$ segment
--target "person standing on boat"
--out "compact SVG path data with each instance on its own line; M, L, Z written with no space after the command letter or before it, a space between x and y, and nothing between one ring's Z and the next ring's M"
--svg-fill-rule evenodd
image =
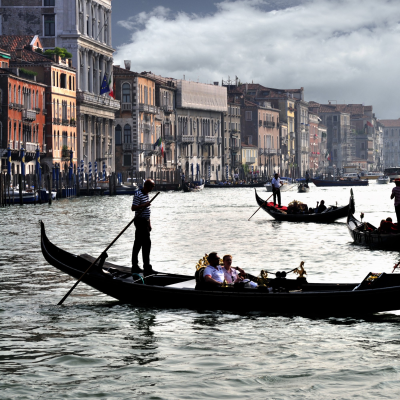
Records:
M396 185L392 190L391 199L395 198L394 202L395 210L397 218L397 226L399 231L400 229L400 179L395 179L395 181L394 181Z
M275 175L271 182L272 186L273 193L273 197L274 207L276 204L276 197L278 197L278 204L280 208L281 206L281 195L280 188L282 185L283 184L280 179L278 173L275 173Z
M203 273L204 280L205 282L214 286L221 286L223 283L225 278L224 274L223 269L219 264L220 260L216 252L211 252L207 258L209 265L205 269Z
M305 177L307 186L308 188L308 185L310 177L308 170L307 169Z
M150 215L151 214L150 207L149 194L153 189L155 185L154 180L149 179L144 182L143 188L136 192L132 203L131 210L135 212L135 218L134 223L136 228L135 235L135 239L132 252L132 273L144 273L144 275L151 275L157 273L152 268L150 261L151 240L150 237L151 228ZM138 254L142 249L143 267L144 271L139 267L138 260Z

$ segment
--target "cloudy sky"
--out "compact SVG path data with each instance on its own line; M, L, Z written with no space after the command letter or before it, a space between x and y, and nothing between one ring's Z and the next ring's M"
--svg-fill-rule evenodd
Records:
M165 76L208 83L238 76L241 82L259 83L269 87L284 88L295 88L304 87L306 99L321 102L335 100L339 103L361 103L373 106L377 117L383 119L400 118L400 86L398 53L400 49L400 0L230 0L225 1L211 0L194 1L180 0L113 0L113 46L118 50L115 54L115 64L121 64L128 59L132 61L132 70L139 72L150 71Z

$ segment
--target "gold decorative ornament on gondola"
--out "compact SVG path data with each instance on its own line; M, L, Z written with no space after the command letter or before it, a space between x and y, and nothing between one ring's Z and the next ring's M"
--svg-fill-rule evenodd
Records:
M208 260L208 254L205 254L205 256L203 258L199 259L198 263L196 265L196 271L197 271L202 268L206 268L209 265ZM220 257L219 261L219 265L223 265L223 261Z
M268 272L264 270L261 270L260 274L257 278L257 282L259 286L268 286L269 282L268 276Z
M305 277L303 276L307 274L305 270L304 269L304 261L301 261L300 266L292 272L294 272L297 276L298 274L298 278L303 278Z

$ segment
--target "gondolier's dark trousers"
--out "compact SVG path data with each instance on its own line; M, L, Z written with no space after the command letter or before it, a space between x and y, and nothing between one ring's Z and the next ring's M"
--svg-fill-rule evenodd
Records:
M396 205L398 206L395 206L395 210L397 218L398 230L400 230L400 205Z
M150 252L151 248L150 229L150 220L143 218L136 218L134 222L136 228L135 235L135 239L132 252L132 266L134 267L138 266L138 254L142 248L143 268L146 269L150 267Z
M281 193L280 189L274 188L273 186L273 201L275 206L276 204L276 197L278 197L278 204L280 208L281 206Z

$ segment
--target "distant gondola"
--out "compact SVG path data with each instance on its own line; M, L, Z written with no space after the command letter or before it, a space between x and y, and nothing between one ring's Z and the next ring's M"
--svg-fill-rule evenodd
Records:
M310 190L309 186L307 185L309 184L300 183L298 186L298 193L308 193Z
M192 182L194 183L184 182L183 185L183 191L186 192L198 192L204 189L204 183Z
M287 214L285 210L281 210L276 207L274 207L273 203L267 203L262 199L258 196L257 191L255 194L258 205L272 217L278 221L301 222L306 222L329 223L334 222L339 219L347 217L349 208L349 205L341 207L331 206L325 211L321 213L305 214L297 213L299 214Z
M375 249L398 250L400 249L400 232L393 228L390 233L381 233L379 229L367 222L361 222L354 217L355 205L353 192L351 189L350 206L347 222L347 226L350 234L355 244L365 245Z
M353 316L400 309L400 274L374 274L371 278L370 273L360 284L354 283L307 283L305 278L292 279L278 278L268 280L268 286L262 286L256 289L246 288L241 286L213 288L197 288L195 276L171 274L159 274L141 278L137 276L133 279L129 268L105 262L102 266L94 266L84 277L82 281L93 288L122 302L140 306L163 308L186 308L198 310L218 309L244 312L259 311L300 315L322 315L326 316L341 315ZM46 235L44 226L41 222L41 245L43 256L51 265L75 278L79 278L95 259L86 255L78 256L63 250L52 244Z

